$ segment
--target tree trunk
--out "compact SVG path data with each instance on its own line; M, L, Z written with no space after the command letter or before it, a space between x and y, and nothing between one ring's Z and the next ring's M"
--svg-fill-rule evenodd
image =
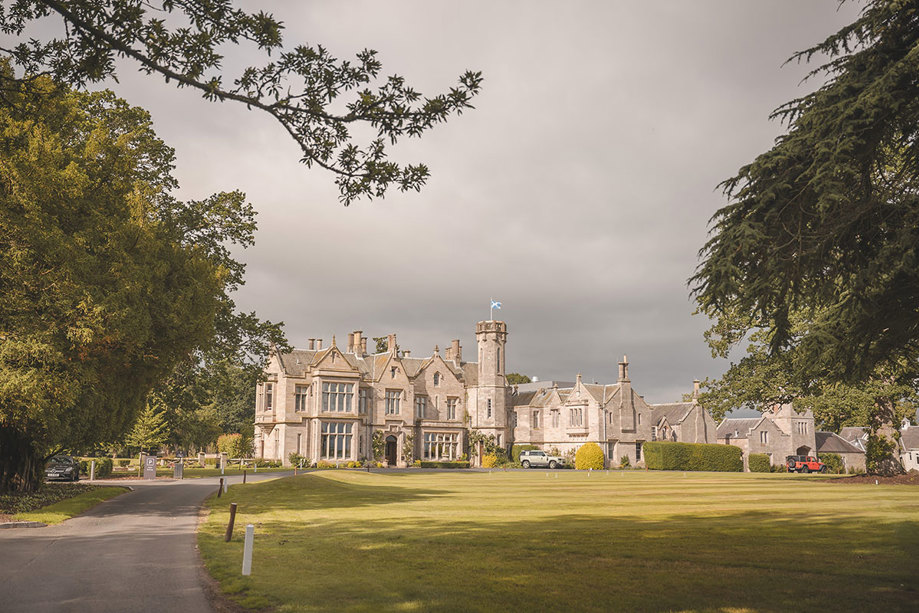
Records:
M898 448L898 432L894 424L895 407L893 401L884 398L878 402L873 416L866 448L866 469L869 474L881 476L893 476L906 473L899 459Z
M23 429L7 422L0 422L0 493L15 492L32 492L38 489L43 483L45 459L43 454L37 452L32 438Z

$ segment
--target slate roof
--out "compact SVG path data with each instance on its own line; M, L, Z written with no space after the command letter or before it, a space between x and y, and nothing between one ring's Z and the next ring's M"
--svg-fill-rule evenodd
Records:
M511 396L511 406L530 406L534 398L540 391L525 391Z
M651 404L653 422L659 423L665 416L669 424L673 426L681 423L692 409L695 405L691 402L678 402L680 403Z
M285 354L278 354L280 364L284 373L289 376L301 377L305 376L306 370L313 361L318 352L316 351L294 349L294 350Z
M760 423L763 417L755 418L726 418L718 426L716 433L716 439L722 439L726 438L739 439L748 438L750 430Z
M839 436L848 441L855 441L861 438L867 431L867 427L845 427L840 430Z
M823 453L864 453L863 451L838 435L834 433L825 431L815 431L816 449L818 454Z
M478 375L477 369L478 363L469 362L461 364L463 374L463 378L467 387L470 386L476 386L478 383L477 375Z
M919 427L913 426L904 429L900 431L901 436L900 441L901 445L904 449L911 450L919 449Z

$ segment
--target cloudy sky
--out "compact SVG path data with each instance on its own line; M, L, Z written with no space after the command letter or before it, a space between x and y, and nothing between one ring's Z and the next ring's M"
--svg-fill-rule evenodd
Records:
M247 3L252 10L266 8L286 23L286 43L321 43L341 58L367 47L378 49L386 74L398 73L426 94L444 91L466 69L482 70L486 79L475 109L396 149L393 156L403 162L425 161L433 175L422 193L392 194L383 200L340 206L331 174L299 165L299 149L269 117L231 103L216 105L123 67L116 92L151 111L159 135L176 149L182 197L197 198L222 189L242 188L260 213L257 244L241 256L248 264L248 281L237 302L267 319L284 321L291 344L304 347L307 337L339 338L358 328L368 337L397 332L400 345L419 357L460 337L467 356L475 356L474 322L488 318L489 297L503 301L497 316L508 324L507 369L546 379L615 381L617 360L628 353L633 385L653 403L678 400L694 378L719 377L728 363L712 359L702 336L708 322L693 312L686 281L695 268L710 216L725 202L716 185L770 145L783 127L767 119L771 110L815 85L799 83L807 67L782 64L793 52L814 44L853 19L859 4L838 5L835 0L772 0L564 2L321 1Z

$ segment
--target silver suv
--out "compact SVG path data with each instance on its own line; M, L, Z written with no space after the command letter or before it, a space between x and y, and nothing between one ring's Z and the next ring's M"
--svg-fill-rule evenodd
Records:
M562 457L551 455L544 451L540 450L526 450L521 452L520 459L523 468L538 467L546 467L553 469L564 465L566 461Z

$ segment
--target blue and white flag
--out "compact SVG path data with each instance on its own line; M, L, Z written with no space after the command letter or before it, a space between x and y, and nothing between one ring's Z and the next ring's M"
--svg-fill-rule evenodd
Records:
M501 309L502 305L503 304L499 301L491 300L491 309Z

